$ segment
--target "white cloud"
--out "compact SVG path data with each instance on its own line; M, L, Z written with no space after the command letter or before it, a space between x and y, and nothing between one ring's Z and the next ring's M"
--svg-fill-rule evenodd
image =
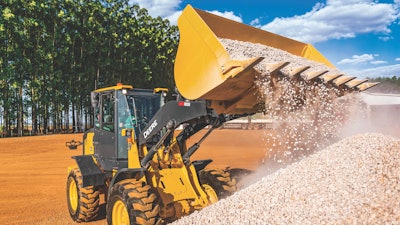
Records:
M371 64L376 65L382 64L386 64L387 62L388 61L376 60L375 61L371 61Z
M176 25L178 19L182 12L182 11L178 10L182 0L130 0L130 3L139 5L142 8L146 8L152 17L157 17L159 16L170 21L171 24ZM232 20L243 23L242 17L236 15L231 11L220 12L220 11L215 10L207 12Z
M400 76L400 64L397 64L393 65L383 66L372 68L362 70L352 71L348 73L349 75L356 76L360 78L364 78L368 77L370 78L385 77Z
M222 12L214 10L212 11L206 11L208 12L225 18L236 21L242 23L243 21L241 17L239 16L237 16L233 13L235 12L229 11Z
M400 61L400 58L397 58L394 60L399 61ZM400 0L399 0L399 1L400 1Z
M136 4L140 6L142 8L146 8L151 16L153 17L157 17L159 16L163 18L175 18L174 16L177 12L177 10L182 1L183 0L130 0L130 3L134 5ZM175 23L176 25L176 21L171 21L171 23Z
M293 38L301 41L313 43L325 41L331 39L353 38L358 34L374 32L388 34L392 31L388 27L400 17L399 8L395 4L377 3L371 0L328 0L326 4L318 3L313 7L311 11L303 15L286 18L276 18L268 24L261 26L261 28L269 31Z
M255 19L250 22L251 27L252 26L259 26L260 24L260 19L258 18Z
M364 54L360 55L354 55L350 58L343 59L337 63L340 65L341 64L357 64L365 62L372 61L374 58L375 57L371 54Z
M163 19L167 19L171 22L169 23L173 25L177 25L177 23L178 19L182 12L183 11L177 11L173 13L173 14L166 17Z
M394 38L390 36L382 36L378 38L383 41L388 41Z

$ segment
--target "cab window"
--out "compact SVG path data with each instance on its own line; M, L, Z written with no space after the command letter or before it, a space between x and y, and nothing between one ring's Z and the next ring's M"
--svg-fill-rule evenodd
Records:
M114 132L114 105L113 96L110 92L109 94L103 94L101 99L102 103L101 113L101 129L112 132Z

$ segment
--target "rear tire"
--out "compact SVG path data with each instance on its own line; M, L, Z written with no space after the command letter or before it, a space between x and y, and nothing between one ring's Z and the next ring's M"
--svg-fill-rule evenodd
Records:
M82 175L79 169L75 168L70 172L68 177L66 191L68 208L71 218L76 222L87 222L92 220L97 217L99 211L100 205L100 192L95 186L82 187Z
M218 199L222 199L227 197L231 195L235 192L237 191L236 180L232 178L228 168L224 169L204 169L200 171L199 170L199 175L200 183L203 185L207 185L211 186L214 190L218 197Z
M108 225L115 225L128 224L133 225L140 224L153 225L157 223L159 219L158 212L159 214L159 206L157 203L157 198L156 194L151 192L151 187L144 182L133 179L127 179L119 182L112 187L110 195L107 202L107 219Z

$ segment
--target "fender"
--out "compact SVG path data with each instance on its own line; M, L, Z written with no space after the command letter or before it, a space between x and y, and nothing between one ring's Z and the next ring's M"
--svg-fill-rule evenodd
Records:
M78 156L74 156L71 158L75 159L82 174L83 187L92 186L100 186L104 185L105 178L106 176L105 175L100 169L94 161L93 157L90 155L82 155Z
M144 176L146 171L146 169L142 168L136 168L132 169L126 168L120 169L117 173L112 179L109 185L108 191L108 195L106 196L110 196L111 189L114 185L120 181L125 179L134 178L138 180Z

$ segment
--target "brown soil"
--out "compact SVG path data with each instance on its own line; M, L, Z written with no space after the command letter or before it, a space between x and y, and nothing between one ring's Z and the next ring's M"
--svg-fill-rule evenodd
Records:
M69 150L65 145L66 141L82 139L82 134L66 134L62 135L55 135L17 138L0 138L0 194L1 198L0 205L0 224L76 224L69 217L66 200L66 189L67 167L75 163L70 157L81 154L82 148L78 146L78 150ZM229 165L230 167L255 170L264 156L265 144L263 140L265 130L215 130L205 141L192 159L205 159L210 158L214 160L212 167L223 167ZM86 224L106 224L105 218ZM199 138L193 137L189 142L196 142Z

